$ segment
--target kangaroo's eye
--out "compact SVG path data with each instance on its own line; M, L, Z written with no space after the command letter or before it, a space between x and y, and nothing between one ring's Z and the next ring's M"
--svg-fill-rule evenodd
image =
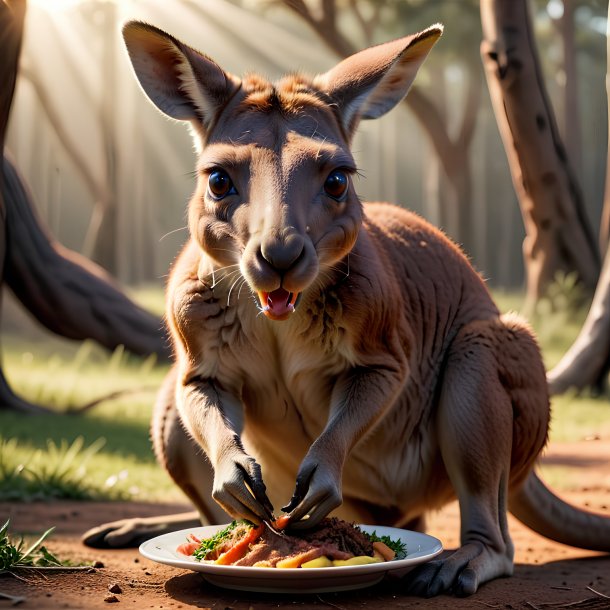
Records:
M349 181L347 174L341 170L333 170L327 178L324 184L324 190L327 195L336 200L341 200L347 192Z
M210 173L208 180L208 189L213 198L217 199L221 199L230 194L235 193L235 188L227 172L221 169L216 169Z

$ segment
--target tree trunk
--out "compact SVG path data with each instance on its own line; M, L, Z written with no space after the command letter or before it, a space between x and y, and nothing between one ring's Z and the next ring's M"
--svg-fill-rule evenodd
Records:
M51 330L66 337L76 339L92 338L111 350L121 344L136 354L156 353L167 359L169 353L161 322L129 300L102 270L77 254L64 248L50 239L37 219L28 191L13 165L5 157L0 167L0 284L6 282L30 312ZM0 89L0 150L4 151L4 140L16 81L26 5L25 0L3 0L0 5L0 81L3 85ZM29 413L48 411L42 407L31 404L15 395L10 388L0 366L0 408Z
M21 46L26 4L24 0L0 1L0 54L3 58L0 62L0 81L3 85L0 89L0 146L3 151L6 132L17 74L18 64ZM21 399L13 393L8 384L0 366L0 409L8 409L28 413L45 412L44 408L29 403ZM7 246L6 233L7 205L2 193L5 180L3 174L2 167L0 167L0 285L4 280L4 274Z
M608 134L609 151L607 165L605 199L600 232L600 242L605 254L604 264L598 281L597 288L588 315L576 340L560 361L547 375L550 390L552 394L560 394L571 388L580 389L591 387L598 391L605 385L610 367L610 244L607 239L610 219L610 130ZM608 115L610 127L610 6L607 37L607 58L606 88L609 94L608 101Z
M597 243L585 214L582 197L558 134L556 123L543 80L526 0L481 0L481 16L484 38L481 51L492 103L508 159L514 186L519 200L526 231L523 250L527 277L526 310L530 312L560 271L567 273L576 271L584 288L592 293L599 275L600 265Z
M0 64L0 82L2 86L0 90L0 145L3 151L10 110L17 76L18 64L21 47L26 4L24 0L4 0L0 5L0 49L2 53L2 60ZM0 193L0 210L5 209L1 204L2 199ZM2 180L1 169L0 171L0 186Z
M563 45L563 67L565 78L563 85L564 100L563 117L563 130L568 158L578 180L582 183L582 157L578 86L578 73L575 48L575 25L574 21L575 3L567 1L563 3L563 14L559 21L559 28L561 33Z

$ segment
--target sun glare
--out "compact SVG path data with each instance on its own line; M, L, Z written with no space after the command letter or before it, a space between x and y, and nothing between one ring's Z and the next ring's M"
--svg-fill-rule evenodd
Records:
M70 9L81 2L83 0L30 0L30 4L48 12L59 12Z

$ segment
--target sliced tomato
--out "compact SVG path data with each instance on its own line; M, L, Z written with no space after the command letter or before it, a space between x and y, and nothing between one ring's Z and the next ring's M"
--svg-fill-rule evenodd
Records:
M189 556L192 556L195 551L199 548L200 544L199 542L185 542L177 547L176 552Z

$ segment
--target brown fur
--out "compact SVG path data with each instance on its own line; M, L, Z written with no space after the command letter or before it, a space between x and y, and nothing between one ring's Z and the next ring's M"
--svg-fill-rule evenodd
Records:
M174 114L195 123L195 134L202 133L198 186L188 209L191 238L173 267L167 290L167 317L174 341L177 363L160 394L153 423L153 436L158 459L193 501L204 521L222 521L231 516L260 520L286 501L294 526L312 525L332 510L349 520L402 526L422 524L425 513L459 497L462 520L462 547L447 560L425 565L409 582L412 591L429 595L452 589L459 594L471 594L484 581L511 573L513 550L505 519L509 495L526 520L535 521L536 507L524 500L522 488L547 438L549 406L544 369L532 331L515 316L500 316L485 285L462 252L444 234L414 214L389 204L361 204L350 181L346 197L334 201L322 187L332 170L356 171L348 146L358 119L378 117L401 99L425 55L440 33L439 28L364 51L314 80L292 75L274 84L252 74L236 89L237 80L192 50L150 26L130 24L125 35L138 77L151 98L167 113L177 109ZM173 45L183 84L175 87L175 67L166 72L161 98L140 55L158 55L154 45ZM302 295L294 313L281 320L256 297L281 288ZM219 167L228 173L236 191L217 201L209 193L208 178ZM213 84L227 80L226 93L206 89L206 76ZM607 522L597 521L605 546L610 547ZM552 536L563 526L544 525ZM112 542L112 526L101 533Z

